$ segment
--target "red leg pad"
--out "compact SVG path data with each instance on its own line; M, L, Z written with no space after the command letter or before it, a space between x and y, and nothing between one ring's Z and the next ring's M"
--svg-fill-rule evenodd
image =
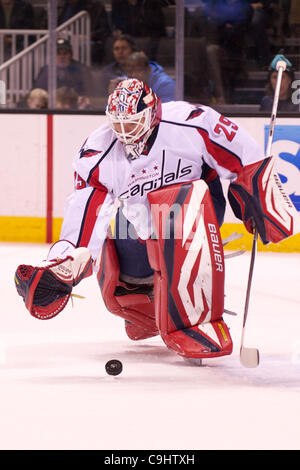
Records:
M160 334L166 345L180 355L187 357L199 358L220 356L232 353L232 342L228 328L222 318L224 310L224 280L225 270L223 249L216 217L207 185L202 181L169 186L149 194L148 198L151 206L152 218L156 233L157 240L147 240L147 247L150 264L155 271L154 282L156 321Z

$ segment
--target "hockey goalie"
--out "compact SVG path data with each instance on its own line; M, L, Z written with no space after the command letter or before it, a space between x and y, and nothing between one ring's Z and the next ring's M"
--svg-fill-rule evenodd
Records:
M50 319L60 313L67 304L74 287L85 278L95 273L107 310L123 319L127 335L132 340L140 340L159 335L169 349L186 358L207 358L227 355L232 352L232 341L229 330L223 318L225 269L222 242L219 229L223 221L225 204L220 178L230 179L228 198L235 214L243 221L248 231L257 230L263 243L276 243L298 232L298 216L291 202L282 189L274 164L274 158L266 158L253 139L237 124L208 107L182 102L161 103L159 97L144 83L135 79L127 79L120 82L109 97L106 111L107 123L97 129L88 137L74 159L75 191L67 200L60 240L51 247L47 259L37 266L21 265L16 270L15 281L17 290L31 314L40 319ZM115 220L114 232L109 229L113 216ZM116 200L119 204L116 216Z

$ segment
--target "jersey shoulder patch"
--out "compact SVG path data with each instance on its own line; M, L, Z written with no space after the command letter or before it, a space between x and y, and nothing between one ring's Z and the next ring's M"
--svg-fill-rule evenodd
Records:
M96 169L110 153L116 139L112 131L109 126L105 124L92 132L82 145L77 154L73 162L73 168L77 174L79 174L81 178L89 184L92 177L95 184L95 175L99 170ZM81 181L80 188L84 187L83 186Z
M198 106L191 111L186 119L186 121L192 120L193 119L202 115L205 111L202 107Z
M89 149L81 148L79 154L80 152L79 158L88 158L97 155L97 154L101 154L103 152L100 150L96 150L88 148Z

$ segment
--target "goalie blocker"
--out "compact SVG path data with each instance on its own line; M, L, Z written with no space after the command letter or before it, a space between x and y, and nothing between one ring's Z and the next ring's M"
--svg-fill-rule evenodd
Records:
M234 213L236 217L243 221L246 228L252 234L255 226L259 234L263 244L276 243L297 233L300 231L299 215L289 197L285 192L283 188L278 174L275 169L275 157L269 157L261 161L243 167L239 173L236 180L230 184L228 191L228 198Z
M146 286L127 286L119 280L119 267L113 240L108 238L104 246L98 278L104 302L110 311L124 318L128 336L132 339L140 339L160 334L167 347L184 357L191 358L199 358L223 356L232 352L232 342L228 328L222 317L224 310L224 276L225 272L223 250L217 221L210 194L206 183L202 180L189 183L173 185L151 192L148 196L151 208L152 218L157 238L146 241L149 261L154 271L154 296L144 290Z

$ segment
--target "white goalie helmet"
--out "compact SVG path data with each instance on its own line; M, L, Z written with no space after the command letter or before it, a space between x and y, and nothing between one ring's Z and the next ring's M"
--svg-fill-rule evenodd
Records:
M141 81L136 79L123 79L116 87L112 94L109 96L106 111L106 115L114 132L117 137L124 145L127 156L130 159L138 158L145 146L147 141L156 125L159 123L161 116L161 101L148 85Z

